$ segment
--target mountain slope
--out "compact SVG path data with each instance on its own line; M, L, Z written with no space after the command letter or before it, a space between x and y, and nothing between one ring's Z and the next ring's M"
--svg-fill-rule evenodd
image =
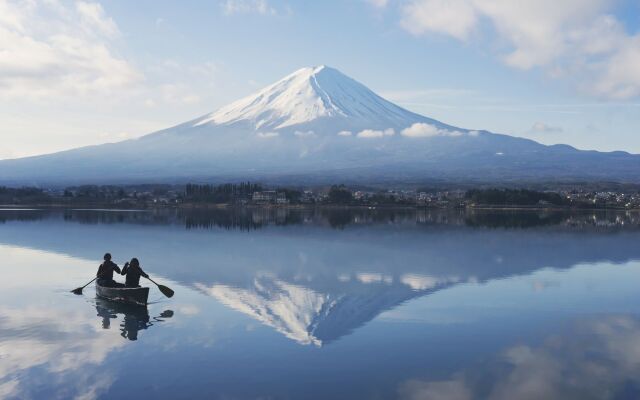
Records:
M309 68L303 68L254 94L233 103L195 121L194 127L206 124L219 125L230 125L246 122L257 131L280 131L301 126L320 128L317 133L330 134L331 125L338 130L347 127L367 129L405 128L409 122L427 122L441 126L445 126L438 122L410 112L380 97L363 85L332 68L324 66Z
M595 180L640 181L640 156L621 152L604 153L577 150L567 145L545 146L530 140L486 132L457 128L406 110L382 98L361 84L332 68L321 66L301 69L256 93L197 119L133 140L76 149L42 156L0 161L0 182L22 184L119 182L202 179L222 180L241 179L258 179L284 181L374 183L379 181L418 182L432 179L465 181L556 180L590 179Z

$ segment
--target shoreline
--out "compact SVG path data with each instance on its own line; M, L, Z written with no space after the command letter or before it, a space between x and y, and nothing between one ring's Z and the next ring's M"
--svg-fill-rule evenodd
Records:
M469 205L465 207L433 207L418 205L349 205L327 204L307 204L285 205L266 204L260 205L208 204L196 204L192 203L176 205L149 205L125 207L109 204L35 204L0 204L0 211L22 211L55 210L98 211L106 211L139 212L170 209L177 210L209 210L272 209L301 210L312 210L316 209L329 210L412 210L453 211L544 211L558 212L629 211L640 211L640 208L608 207L574 207L542 205L525 206L521 205Z

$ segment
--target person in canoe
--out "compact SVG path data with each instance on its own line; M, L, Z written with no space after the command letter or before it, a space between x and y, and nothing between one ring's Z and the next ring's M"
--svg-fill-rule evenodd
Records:
M113 279L113 275L114 271L120 274L121 272L120 268L113 262L111 260L111 254L107 252L104 256L104 261L99 267L97 273L97 282L100 286L109 287L122 287L123 285L117 282Z
M132 258L131 261L126 263L121 273L122 275L126 275L126 279L125 286L129 288L133 288L140 287L139 282L141 276L148 278L150 277L143 271L137 258Z

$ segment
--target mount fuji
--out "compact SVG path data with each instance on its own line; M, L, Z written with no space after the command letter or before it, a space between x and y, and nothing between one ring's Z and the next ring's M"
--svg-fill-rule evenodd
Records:
M355 183L415 183L434 181L485 182L582 180L636 182L640 181L640 156L622 152L581 151L567 145L546 146L531 140L477 130L458 128L409 111L382 98L363 85L330 67L319 66L299 70L258 92L196 119L139 138L115 143L84 147L46 155L0 161L0 182L12 184L109 183L164 181L257 179L276 182Z

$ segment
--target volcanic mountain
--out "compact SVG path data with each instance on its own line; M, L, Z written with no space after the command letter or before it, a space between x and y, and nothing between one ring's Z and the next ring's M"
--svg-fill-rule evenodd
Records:
M600 180L634 182L640 181L640 156L622 152L581 151L567 145L546 146L531 140L477 130L459 128L413 113L382 98L361 84L330 67L319 66L299 70L254 94L230 104L214 112L179 125L132 140L86 147L40 156L0 161L0 182L16 184L138 182L161 181L258 179L285 182L347 183L414 182L445 180L484 182L571 180Z

